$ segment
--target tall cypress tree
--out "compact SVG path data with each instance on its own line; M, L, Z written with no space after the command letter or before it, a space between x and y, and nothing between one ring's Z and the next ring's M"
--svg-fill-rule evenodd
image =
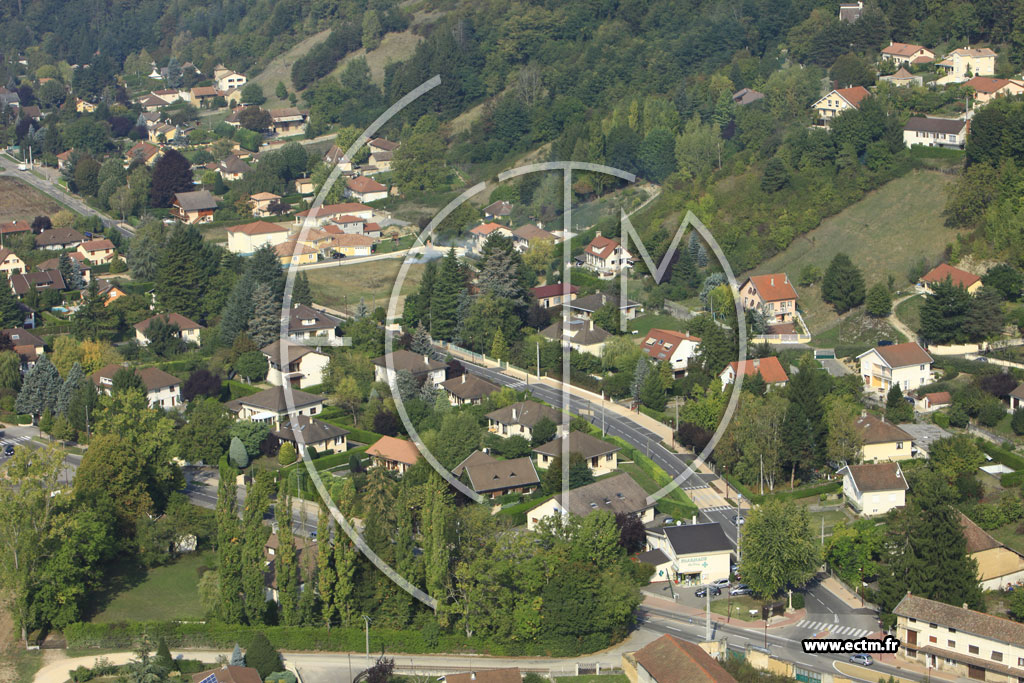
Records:
M431 336L437 339L449 340L453 338L457 328L458 293L464 288L464 273L453 248L451 248L443 259L439 269L431 297L430 310L430 328Z
M303 304L309 306L313 304L313 299L307 274L304 272L299 272L295 279L292 291L292 304Z
M255 481L248 489L243 515L244 541L242 548L242 586L244 597L244 609L247 622L251 625L263 624L266 612L265 583L263 564L264 549L270 530L263 523L263 517L269 505L273 482L273 473L268 470L260 470L256 475Z
M288 494L286 481L282 479L275 511L277 525L278 549L275 561L275 571L280 609L281 623L290 626L299 625L298 599L299 579L296 548L294 544L292 529L292 499Z
M267 283L261 283L256 286L253 295L253 312L248 327L248 333L257 347L261 348L280 337L281 311L279 302L275 300L271 289L271 285Z
M220 591L220 604L219 615L222 621L229 624L242 624L244 616L244 605L242 595L242 528L237 516L236 486L235 481L238 472L228 465L226 457L221 460L216 512L217 530L218 573Z
M257 285L262 284L268 285L275 301L279 305L282 300L285 282L285 273L281 266L279 259L273 247L268 244L264 244L253 253L249 260L247 271Z
M335 586L337 578L334 566L331 538L334 526L333 518L326 505L321 503L317 526L318 544L317 567L317 588L321 603L321 618L324 625L330 628L338 607L335 602Z
M165 311L178 313L197 320L201 318L203 298L207 290L211 274L206 251L201 234L195 226L187 225L175 230L162 249L156 285L157 304Z
M66 414L75 396L78 392L85 380L85 375L80 363L76 361L73 365L63 383L58 394L55 407L55 411L58 415L62 415Z
M25 314L20 308L18 302L9 286L5 282L3 287L0 287L0 323L6 328L21 326L25 320Z
M254 279L247 274L239 278L232 289L221 315L220 330L220 341L225 346L231 346L239 334L245 331L252 317L254 305L253 298L255 287Z

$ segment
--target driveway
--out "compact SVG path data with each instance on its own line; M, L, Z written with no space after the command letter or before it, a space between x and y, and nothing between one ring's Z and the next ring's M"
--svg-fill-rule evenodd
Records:
M886 321L895 328L895 329L906 337L908 341L917 341L918 337L917 333L911 329L897 317L895 312L898 305L915 296L922 296L916 293L899 298L893 301L892 310Z

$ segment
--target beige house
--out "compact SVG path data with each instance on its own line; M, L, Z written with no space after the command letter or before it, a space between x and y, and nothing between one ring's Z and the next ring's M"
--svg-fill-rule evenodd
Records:
M384 382L391 386L396 382L397 373L404 370L410 373L413 377L422 382L430 382L431 386L438 387L446 380L446 367L445 363L435 360L424 354L419 354L406 350L400 349L389 355L380 356L372 361L375 366L375 381Z
M500 389L500 387L468 372L445 381L441 385L447 394L451 405L458 406L470 404L479 405L483 398Z
M308 209L295 214L295 225L303 225L309 216L312 224L319 227L340 217L351 216L369 221L374 219L374 209L361 203L348 202L329 205L323 205L315 209Z
M905 494L908 487L898 462L876 464L848 465L840 469L838 473L843 474L843 490L846 501L857 513L866 516L882 515L893 509L905 506Z
M984 105L992 100L1000 97L1013 96L1024 94L1024 82L1017 80L975 76L962 84L974 91L975 99L974 106Z
M313 347L297 344L287 340L272 342L260 350L268 361L269 368L266 381L273 386L284 386L285 384L302 389L321 384L323 380L323 373L330 361L330 357ZM282 345L284 350L282 355Z
M570 318L560 320L541 330L540 334L547 339L559 342L563 347L601 357L605 345L612 335L601 328L595 326L592 319Z
M995 539L962 513L958 513L960 523L966 542L966 553L977 562L978 570L977 578L983 590L1001 590L1008 586L1012 586L1024 581L1024 557Z
M886 82L898 87L902 87L919 86L923 85L923 76L913 74L902 66L894 73L889 75L879 77L879 81Z
M209 222L213 221L213 215L217 208L217 202L207 189L176 193L171 208L171 214L183 222L192 224Z
M684 585L704 585L720 579L728 579L730 575L730 561L733 545L720 523L688 524L651 529L647 530L647 545L650 550L660 550L670 561L670 574L668 578Z
M923 117L911 117L904 128L903 135L904 143L908 148L917 145L955 149L963 149L966 143L969 125L966 120Z
M315 190L315 185L310 177L302 177L304 178L299 178L294 181L295 192L302 195L312 194Z
M494 499L507 494L529 494L540 485L540 479L530 457L523 457L507 460L499 459L481 451L477 450L451 471L455 476L460 477L465 473L470 487L477 493L490 499Z
M172 408L182 404L181 390L181 380L157 368L143 368L132 370L141 380L146 390L146 396L151 408ZM112 392L114 377L117 371L127 366L119 364L111 364L93 373L91 377L94 384L99 390L108 395Z
M737 361L730 362L719 375L723 392L733 383L737 376L750 377L758 374L770 388L785 386L788 381L788 376L777 357L771 355L770 357L746 360L741 364Z
M303 242L299 242L294 239L293 239L274 245L275 252L282 266L294 266L316 264L319 260L320 254L320 250Z
M854 87L837 89L831 91L812 105L816 113L816 126L828 128L831 120L843 112L852 109L858 109L861 101L871 94L863 85Z
M305 131L308 113L292 106L287 108L268 110L271 117L271 128L276 135L284 136L300 134Z
M345 196L353 198L360 202L372 202L385 199L388 193L386 186L367 176L357 176L346 181Z
M373 252L374 238L368 235L346 233L333 236L329 249L336 253L355 257L370 256Z
M630 267L631 254L623 248L619 241L603 236L599 230L595 237L584 249L582 266L594 272L602 279L610 279L620 274L623 269Z
M147 346L150 342L146 334L151 324L158 318L170 325L176 325L180 331L180 338L184 341L200 346L201 342L201 330L205 329L203 325L199 324L178 313L169 313L150 317L134 325L136 340L140 346Z
M955 286L962 287L972 294L976 293L982 286L981 277L969 272L944 263L937 266L921 277L916 286L919 291L929 294L933 292L933 286L948 280Z
M304 304L294 304L289 314L288 338L293 341L321 339L328 343L336 338L336 329L339 319Z
M735 683L736 679L730 674L709 654L700 645L682 640L670 634L665 634L635 652L622 654L622 668L630 683Z
M669 363L675 376L680 376L686 372L689 359L695 357L701 340L686 333L660 329L651 329L640 345L641 350L652 360Z
M890 41L890 45L881 50L881 58L902 65L928 63L935 60L935 53L921 45L901 43Z
M751 276L740 288L740 297L745 310L758 310L764 313L769 323L774 324L792 323L795 317L797 293L790 282L786 273Z
M229 411L237 415L239 419L262 423L271 424L276 430L282 422L301 416L315 416L323 411L325 400L323 396L315 395L296 389L289 390L290 397L285 396L283 387L273 387L248 396L233 400L225 404ZM291 403L289 408L289 398Z
M77 251L92 265L101 265L109 263L117 258L117 253L116 248L112 241L104 238L85 241L78 246Z
M506 226L493 222L476 226L469 231L473 240L473 249L477 254L482 253L484 245L489 237L493 234L499 234L507 238L511 239L512 233Z
M563 419L562 413L555 408L533 401L529 400L509 405L487 414L489 432L496 434L504 438L519 435L532 442L533 428L544 418L551 420L556 426L556 437L565 436L566 430L562 423Z
M373 457L374 465L403 474L416 464L421 457L416 445L412 442L388 436L383 436L368 448L365 453Z
M0 251L0 271L8 278L14 274L26 272L27 268L25 263L18 255L8 248L2 248Z
M975 76L993 76L995 72L995 65L997 54L989 48L978 48L962 47L949 52L944 59L936 63L937 67L946 74L936 81L936 85L945 85L949 83L961 83Z
M620 473L569 491L565 497L560 493L529 511L527 515L527 528L532 531L541 520L547 517L573 515L584 517L595 511L604 510L616 514L620 513L637 515L644 524L654 522L654 502L648 500L648 494L628 474Z
M243 75L219 65L214 71L214 78L217 88L222 91L228 91L242 88L247 82L247 78Z
M860 417L856 419L854 424L862 441L860 458L863 463L891 462L912 459L912 437L898 426L868 413L862 412Z
M896 637L902 642L897 656L949 675L976 680L1017 683L1024 674L1024 624L962 607L958 607L912 595L908 593L893 610L897 618Z
M276 246L284 243L289 240L290 232L289 227L283 224L272 223L265 221L257 221L255 222L232 226L226 228L228 239L227 247L230 252L243 255L250 254L266 244Z
M570 455L580 455L595 477L615 471L618 465L617 454L620 448L587 433L579 431L571 431L568 437L568 451ZM561 457L565 449L565 438L556 438L532 450L536 455L536 467L541 470L547 470L555 459Z
M915 341L900 344L876 347L858 356L861 376L865 386L865 390L884 397L894 383L899 384L904 395L932 382L931 366L933 358Z
M572 298L568 303L568 307L574 316L587 320L590 320L595 312L605 306L611 304L620 311L620 316L627 320L632 320L642 314L644 309L640 303L628 299L623 303L620 297L600 292L585 296Z
M563 283L553 283L532 288L531 292L534 297L542 308L551 308L555 306L560 306L563 302L563 296L565 301L571 301L577 299L578 287L574 285L569 285L567 289Z
M254 216L259 217L267 217L272 215L269 209L270 205L281 200L280 196L270 192L260 192L250 196L249 205Z

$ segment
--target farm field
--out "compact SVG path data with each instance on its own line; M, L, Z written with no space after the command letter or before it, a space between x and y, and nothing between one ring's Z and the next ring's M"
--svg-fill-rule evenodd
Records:
M305 271L308 275L315 302L341 311L347 306L349 311L353 311L360 299L364 299L367 307L372 311L376 306L387 306L402 262L402 259L386 259L350 266L346 265L342 266ZM405 296L415 290L419 283L425 267L424 263L413 263L409 268L398 304L398 313L401 313Z
M937 263L947 244L955 239L957 231L946 227L941 214L945 204L945 189L955 180L952 176L933 171L917 170L888 183L838 214L824 220L819 227L798 238L784 251L770 258L755 269L757 273L786 272L795 281L803 265L814 264L824 271L836 253L846 252L863 273L867 288L892 274L898 288L907 284L907 271L922 257ZM820 298L820 284L808 287L798 287L798 304L812 334L828 328L838 317Z
M26 220L31 222L37 215L52 215L63 208L60 204L32 187L14 178L8 177L0 177L0 222L8 222L18 220Z

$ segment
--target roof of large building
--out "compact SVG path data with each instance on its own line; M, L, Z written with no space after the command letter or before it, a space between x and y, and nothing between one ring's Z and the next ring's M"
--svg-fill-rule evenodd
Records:
M280 428L271 432L274 436L283 441L297 442L297 438L301 438L303 444L315 444L326 440L330 440L347 435L349 431L318 419L300 415L291 418L282 424Z
M886 462L885 463L854 465L847 465L839 471L847 470L859 491L866 492L905 490L909 488L898 463L894 462Z
M444 677L445 683L521 683L522 677L519 668L513 667L514 668L492 669L479 670L468 673L464 673L450 674Z
M90 252L111 250L116 248L112 241L105 238L95 239L83 242L79 247L84 250Z
M854 424L865 444L873 444L903 441L911 441L913 437L893 423L877 417L869 413L864 412L855 420Z
M570 454L578 454L586 458L610 454L619 451L620 447L602 440L587 433L573 430L568 437L568 446ZM563 438L558 437L550 441L534 448L534 452L555 457L561 456L563 452Z
M907 342L905 343L876 347L860 355L858 359L870 353L875 352L892 368L904 367L913 365L928 364L933 362L932 357L916 342Z
M942 263L931 270L921 277L921 281L935 284L943 282L949 279L953 285L968 288L981 280L980 276L944 263Z
M620 309L641 306L638 302L627 299L626 304L622 306L620 297L616 295L610 295L599 292L568 301L568 306L573 309L589 312L593 312L610 303Z
M64 245L84 242L86 239L82 233L70 228L52 228L42 232L34 237L36 246L49 246Z
M539 478L532 459L527 456L508 460L498 459L480 451L476 451L452 471L459 477L464 470L469 478L470 485L475 492L482 493L539 484Z
M175 201L182 210L187 211L193 211L217 209L217 202L209 191L205 190L192 191L175 193Z
M603 343L613 335L603 329L594 325L592 320L586 320L578 318L572 318L567 321L561 318L539 332L544 337L557 341L569 340L571 343L586 346Z
M38 272L15 273L10 276L10 283L16 295L21 296L28 293L34 285L38 289L52 289L63 290L67 288L63 278L57 269Z
M230 154L217 165L224 173L243 175L252 169L249 164L244 161L234 154Z
M403 463L409 465L415 465L421 456L415 444L411 442L389 436L383 436L365 451L370 455L374 455L384 459Z
M961 607L957 607L908 593L892 611L896 615L955 628L959 631L1008 644L1024 647L1024 624Z
M179 329L183 331L187 330L204 329L203 325L197 323L178 313L169 313L167 314L160 314L146 319L134 325L135 329L144 334L155 319L159 318L169 324L177 325Z
M531 292L535 298L539 299L557 296L561 296L567 292L564 283L553 283L532 288ZM579 288L575 285L568 285L568 296L577 293Z
M241 405L266 410L280 414L289 410L284 387L273 387L254 394L230 401L225 405L235 412ZM295 408L323 403L326 399L322 396L312 394L291 388L289 392L291 397L292 404Z
M529 241L542 240L554 240L555 236L549 232L532 223L528 223L520 227L513 231L513 235L517 238Z
M269 234L286 233L290 231L288 226L263 220L239 225L231 226L225 229L229 233L239 233L251 236ZM252 197L255 199L256 195Z
M562 421L562 413L555 408L530 400L517 402L486 414L487 419L503 424L520 424L531 429L542 419L546 417L557 425Z
M956 55L964 57L970 57L974 58L983 57L996 57L997 53L989 48L976 48L965 47L955 49L949 52L948 55Z
M477 376L469 373L464 373L462 375L449 379L442 383L442 387L451 394L463 400L478 400L500 389L500 387Z
M665 634L635 652L633 656L656 683L735 683L736 679L730 674L698 645L684 641L669 634Z
M775 274L757 275L749 277L748 281L752 283L761 299L766 302L771 302L796 299L798 295L788 279L788 275L784 273L777 273Z
M685 333L675 331L652 328L639 347L652 359L661 361L668 360L680 347L685 341L699 343L701 339Z
M434 371L446 368L445 363L435 360L424 354L418 354L404 349L400 349L390 353L391 364L395 371L406 370L415 375ZM371 362L381 367L388 367L388 354L376 358Z
M310 346L300 344L296 344L288 340L279 340L270 343L261 349L261 353L265 355L271 363L281 366L287 365L292 363L308 354L316 354L322 356L327 356ZM281 362L282 343L284 345L286 362Z
M729 363L728 368L732 368L734 375L752 376L756 374L760 374L765 383L769 384L787 382L789 377L776 356L770 356L765 358L744 360L741 367L738 360Z
M922 117L911 117L905 126L905 130L912 131L947 134L959 134L969 123L962 119L953 119Z
M606 510L615 514L622 513L633 514L653 506L653 502L648 502L648 494L628 474L620 473L591 483L568 492L566 502L561 493L555 496L554 500L569 512L582 517L596 510Z
M721 523L715 522L708 523L675 525L663 527L652 532L666 537L676 555L686 555L713 552L728 551L732 549L733 545L722 527Z
M400 146L399 142L387 140L386 138L374 138L368 142L368 146L373 148L392 152Z

